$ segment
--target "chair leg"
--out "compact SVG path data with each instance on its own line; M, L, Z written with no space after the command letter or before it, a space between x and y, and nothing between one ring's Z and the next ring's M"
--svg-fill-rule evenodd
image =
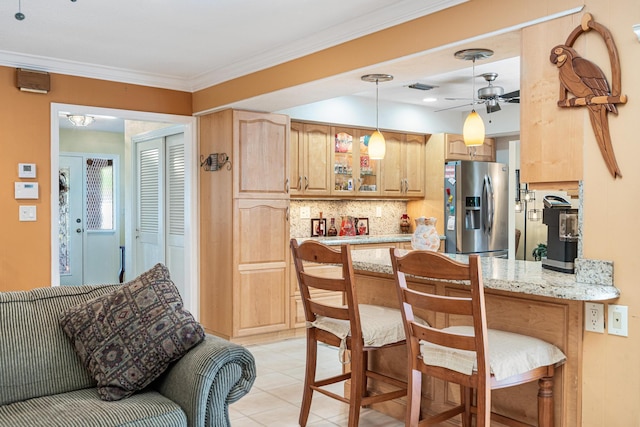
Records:
M473 389L469 387L465 387L460 384L461 403L464 407L464 411L461 415L462 419L462 427L471 427L472 415L471 411L472 401L472 397L473 397L472 393Z
M307 336L306 363L303 396L299 418L299 425L305 427L307 422L310 410L313 391L311 385L315 383L317 356L317 341Z
M553 377L543 377L538 382L539 387L538 394L538 425L541 427L553 427L554 421Z
M422 374L420 371L412 369L408 377L407 388L407 407L405 425L411 427L417 427L419 423L421 399L422 379Z
M351 350L351 381L349 401L349 416L348 427L357 427L359 423L360 410L364 393L364 385L366 376L363 362L364 356L361 352Z

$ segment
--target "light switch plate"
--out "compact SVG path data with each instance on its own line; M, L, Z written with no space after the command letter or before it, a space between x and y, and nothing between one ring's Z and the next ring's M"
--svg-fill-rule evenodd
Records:
M37 212L36 210L36 206L28 205L22 205L20 206L19 207L19 220L22 221L36 221Z

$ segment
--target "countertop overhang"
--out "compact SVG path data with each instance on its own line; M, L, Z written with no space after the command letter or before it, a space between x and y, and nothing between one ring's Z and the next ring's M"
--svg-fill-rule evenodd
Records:
M494 257L481 257L481 263L484 288L569 300L586 301L605 301L617 299L620 295L620 291L614 286L608 285L588 284L577 282L574 274L562 273L542 268L541 262L531 261L511 260ZM354 270L364 272L379 273L393 275L389 249L359 249L355 246L352 250L352 259ZM444 254L455 260L462 262L468 262L468 256L455 254ZM406 249L399 252L408 253Z

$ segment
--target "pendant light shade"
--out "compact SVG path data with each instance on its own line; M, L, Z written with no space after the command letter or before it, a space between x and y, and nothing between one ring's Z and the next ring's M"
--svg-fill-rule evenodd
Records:
M386 151L386 142L383 136L379 131L378 122L379 105L378 98L378 83L392 80L394 76L387 74L368 74L361 77L362 81L372 82L376 82L376 129L369 138L368 147L368 154L370 159L379 160L384 158Z
M463 126L463 138L464 142L467 147L473 147L481 145L484 143L485 135L485 127L482 119L473 108L471 112L466 119ZM480 48L458 50L454 55L457 59L468 60L472 60L472 78L473 88L472 97L473 101L472 105L478 103L476 100L475 81L475 62L479 59L484 59L493 55L493 51L488 49ZM472 151L470 155L474 155Z
M386 143L384 138L382 134L377 130L371 134L368 145L368 151L370 159L383 159L385 155L386 151Z
M484 124L482 119L476 111L473 109L466 119L464 123L463 130L463 139L466 146L469 147L482 145L484 143L485 135L485 129Z

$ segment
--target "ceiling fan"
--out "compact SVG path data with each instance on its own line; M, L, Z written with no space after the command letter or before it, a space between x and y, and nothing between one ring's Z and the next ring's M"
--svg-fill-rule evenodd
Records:
M518 90L504 94L504 89L500 86L494 86L493 83L499 75L491 72L479 75L482 77L488 82L488 86L478 89L477 94L478 99L471 100L471 104L465 104L438 110L436 111L441 111L453 109L468 105L483 104L484 102L488 114L502 110L499 103L520 103L520 91ZM447 100L470 100L467 98L444 98Z

